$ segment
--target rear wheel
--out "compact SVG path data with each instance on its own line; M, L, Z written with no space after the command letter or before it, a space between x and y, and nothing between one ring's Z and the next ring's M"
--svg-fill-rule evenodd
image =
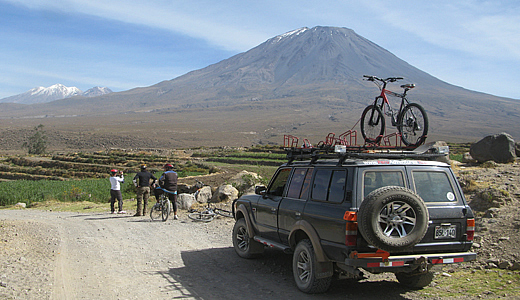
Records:
M361 118L361 122L360 126L362 135L366 143L376 144L380 143L385 131L385 122L383 114L380 108L374 105L370 105L365 108L362 114Z
M296 246L293 256L293 273L296 285L302 291L306 293L321 293L326 292L329 288L332 280L332 276L324 278L316 278L317 268L317 264L313 246L310 240L306 239L302 239Z
M233 213L230 211L225 210L221 209L215 209L215 213L221 216L232 218L233 218Z
M152 206L150 213L150 218L155 221L155 220L159 220L162 216L162 207L160 203L156 203L156 204Z
M168 219L170 212L171 209L170 202L171 201L167 200L163 202L162 209L162 221L164 222Z
M411 103L405 107L402 112L398 119L398 130L401 135L401 139L406 146L411 146L415 147L420 145L424 143L426 139L428 130L428 119L425 110L419 104L415 103Z

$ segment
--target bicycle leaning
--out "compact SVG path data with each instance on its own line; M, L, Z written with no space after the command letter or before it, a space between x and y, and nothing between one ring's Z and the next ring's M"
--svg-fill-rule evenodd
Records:
M384 115L390 116L392 126L397 127L399 134L404 145L411 147L416 147L424 143L427 136L428 128L428 119L425 111L423 107L416 103L410 103L406 97L408 91L416 86L413 84L405 84L400 87L404 89L404 93L396 93L386 89L387 83L394 82L404 79L401 77L391 77L384 79L373 76L364 75L365 80L374 82L378 86L381 91L380 95L376 97L374 103L366 107L361 116L361 133L366 143L373 144L379 144L385 133L385 120ZM401 98L401 103L398 112L392 108L386 95Z
M163 222L167 221L168 218L171 210L171 204L169 199L166 194L167 193L171 193L171 192L160 187L156 187L156 189L161 190L162 190L162 193L157 197L157 201L152 207L150 213L150 218L155 221L156 220L162 219Z

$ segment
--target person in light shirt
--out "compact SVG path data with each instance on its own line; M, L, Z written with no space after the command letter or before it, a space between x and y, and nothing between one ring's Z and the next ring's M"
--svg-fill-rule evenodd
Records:
M110 179L111 187L110 193L111 197L110 203L111 213L114 214L115 212L115 204L116 198L118 201L118 213L121 214L127 213L123 210L123 202L121 190L121 183L124 183L124 180L123 171L119 171L119 173L117 169L112 169L111 171L111 175Z

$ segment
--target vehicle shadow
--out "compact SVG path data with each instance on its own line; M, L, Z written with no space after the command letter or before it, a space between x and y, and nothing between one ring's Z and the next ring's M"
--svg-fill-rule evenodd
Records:
M293 256L272 250L267 250L263 256L255 259L245 259L238 257L233 248L229 248L218 248L195 251L185 251L181 253L184 267L172 268L167 272L160 274L171 283L170 290L176 290L186 297L192 297L198 299L273 299L278 298L293 299L411 299L402 295L410 291L401 286L398 282L385 279L378 281L365 280L359 282L351 280L334 280L329 291L323 294L310 295L299 291L294 283L291 264Z

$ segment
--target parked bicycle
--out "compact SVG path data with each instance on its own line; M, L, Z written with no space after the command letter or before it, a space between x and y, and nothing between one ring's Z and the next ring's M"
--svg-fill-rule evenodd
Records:
M208 202L207 206L200 211L193 211L188 214L189 218L195 221L204 222L208 222L212 221L215 217L221 216L226 217L233 218L234 216L232 211L230 211L215 207L216 206L211 206L210 202Z
M171 204L166 194L171 192L160 187L156 187L156 189L162 190L163 193L158 196L157 201L152 207L150 213L150 218L155 221L156 220L162 219L163 222L167 221L168 218L171 210Z
M404 93L396 93L386 89L387 83L394 82L404 79L401 77L391 77L383 79L373 76L364 75L367 81L372 81L378 86L381 91L380 95L376 97L374 103L366 107L361 116L361 132L366 143L375 144L379 144L385 132L385 121L384 114L390 117L392 126L397 127L399 134L404 145L414 147L421 145L426 140L428 129L428 119L425 111L423 107L416 103L411 103L406 99L407 92L415 87L415 84L405 84L400 87L404 89ZM396 111L392 108L388 100L387 95L393 96L401 99L400 109Z

